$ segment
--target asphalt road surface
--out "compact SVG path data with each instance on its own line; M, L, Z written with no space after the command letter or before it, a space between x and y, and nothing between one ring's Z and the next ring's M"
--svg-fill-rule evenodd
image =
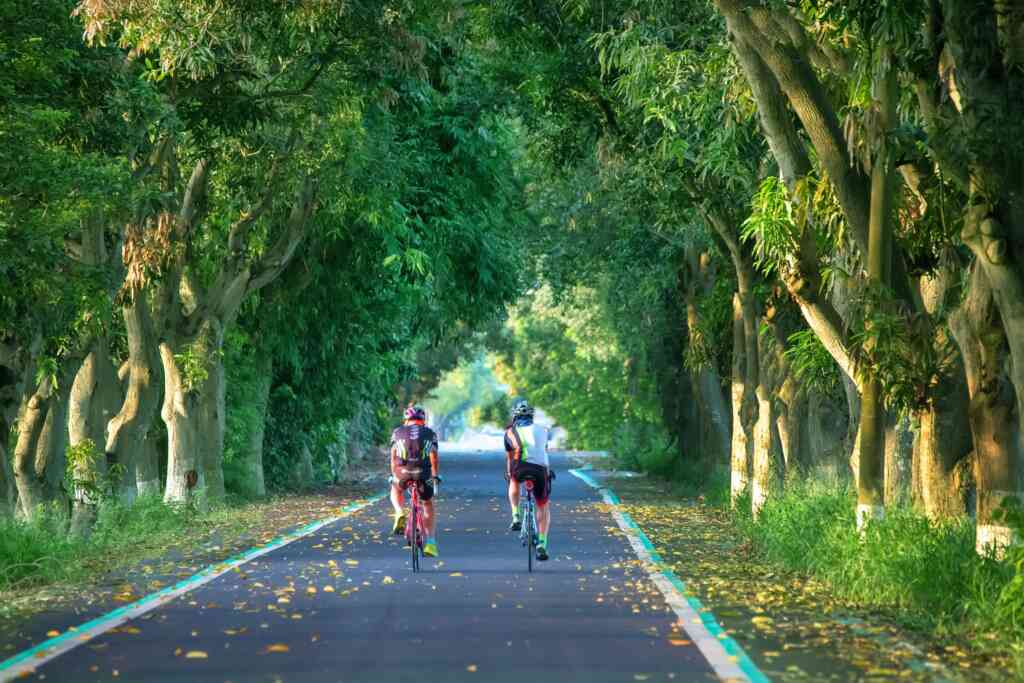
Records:
M553 529L548 543L552 558L527 574L526 553L508 527L509 515L502 476L503 453L442 453L443 486L439 500L439 559L424 558L422 573L413 576L403 538L390 536L390 504L384 500L259 558L42 665L28 680L71 681L318 681L341 682L380 681L715 681L708 663L677 625L677 618L653 584L596 493L570 474L564 457L554 457Z

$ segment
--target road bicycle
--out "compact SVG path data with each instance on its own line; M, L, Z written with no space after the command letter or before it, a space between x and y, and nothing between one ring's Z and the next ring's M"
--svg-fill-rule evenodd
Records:
M420 562L423 546L427 537L427 532L424 521L423 507L419 492L419 482L414 482L407 489L411 494L410 511L406 518L406 523L404 535L411 552L411 563L413 572L417 574L420 570ZM438 478L433 478L427 481L434 485L436 493Z
M521 496L520 503L520 518L521 522L520 539L523 546L527 548L528 558L528 572L532 573L532 569L538 540L536 517L535 510L536 510L533 492L534 482L530 479L524 479L526 492L525 496Z

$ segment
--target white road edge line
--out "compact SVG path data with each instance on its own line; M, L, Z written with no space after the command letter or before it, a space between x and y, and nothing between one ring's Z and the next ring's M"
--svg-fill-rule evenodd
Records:
M139 600L70 629L37 645L0 662L0 681L9 681L34 671L47 662L130 620L138 617L157 608L182 595L210 582L236 567L314 533L324 527L382 500L386 494L380 493L366 500L346 506L336 516L319 520L224 561L210 566L174 585L146 596Z
M660 567L661 559L655 557L649 548L650 542L628 514L621 509L621 504L611 492L586 474L576 469L570 469L569 472L600 493L604 502L612 508L611 515L625 535L638 557L648 565L648 574L678 617L680 625L707 660L718 677L724 682L733 683L743 681L753 683L765 683L770 681L753 663L739 645L723 631L709 610L705 609L696 598L687 598L678 588L672 580L680 581L671 571ZM718 632L715 636L708 627L709 623ZM730 654L726 649L727 644L735 654Z

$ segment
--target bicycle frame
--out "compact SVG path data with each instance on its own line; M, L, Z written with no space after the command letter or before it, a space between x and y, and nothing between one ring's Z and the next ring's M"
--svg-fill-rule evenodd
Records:
M528 571L532 573L533 558L537 542L537 526L535 512L535 503L533 495L533 482L527 478L523 483L526 490L525 496L520 497L520 518L522 522L520 537L522 545L527 548L528 558Z
M423 509L419 494L419 482L415 482L409 487L411 498L410 513L407 517L405 531L405 538L411 549L412 569L414 573L420 572L420 557L426 533L423 522Z

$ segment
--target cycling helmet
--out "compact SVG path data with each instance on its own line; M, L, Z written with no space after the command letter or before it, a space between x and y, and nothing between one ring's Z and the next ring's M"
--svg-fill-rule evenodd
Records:
M404 413L404 420L426 420L426 414L424 408L417 404L409 404Z
M527 401L524 399L515 403L514 407L513 407L511 416L513 420L521 418L532 418L534 415L534 408L529 405Z

